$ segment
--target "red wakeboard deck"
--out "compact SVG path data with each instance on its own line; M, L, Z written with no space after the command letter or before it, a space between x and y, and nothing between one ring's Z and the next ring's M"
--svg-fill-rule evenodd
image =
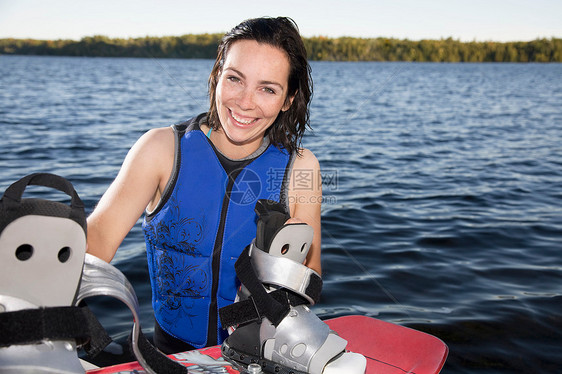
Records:
M367 360L367 367L366 374L435 374L440 372L448 354L448 347L439 339L431 335L412 329L391 323L368 317L354 315L325 320L328 325L342 337L348 341L347 350L363 354ZM190 373L197 374L226 373L235 374L240 372L222 357L220 346L215 346L198 350L169 355L169 357L187 367ZM99 369L89 370L87 374L140 374L145 372L137 362L133 362Z
M448 355L448 348L444 342L432 335L395 324L364 316L353 315L324 321L343 338L348 341L347 350L363 354L367 359L367 374L432 374L440 372Z
M217 373L240 374L239 370L235 368L232 364L223 358L221 352L221 347L217 345L212 347L205 348L168 355L172 359L187 367L190 374L212 374ZM145 372L138 362L131 362L98 369L88 370L86 374L144 374Z

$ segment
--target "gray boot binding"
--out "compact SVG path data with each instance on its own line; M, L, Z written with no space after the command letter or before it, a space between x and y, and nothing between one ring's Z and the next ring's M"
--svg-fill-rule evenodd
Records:
M49 174L36 174L23 178L9 187L0 201L0 373L77 373L84 372L76 353L76 344L85 338L86 331L79 331L79 325L88 325L87 318L78 308L73 308L81 278L86 246L86 221L82 203L71 185L63 179ZM22 199L23 190L30 184L54 188L66 193L71 197L71 205L40 199Z
M82 300L94 296L110 296L118 299L128 306L133 315L134 322L130 340L132 351L147 373L187 373L187 368L169 359L153 347L141 332L138 302L132 286L119 270L94 256L86 254L86 221L83 203L69 181L54 174L38 173L24 177L7 188L0 202L0 373L68 374L85 373L84 368L78 357L77 347L81 346L89 356L93 357L112 341L87 306L78 306ZM21 198L28 184L52 188L69 195L70 204L35 198Z
M312 305L318 300L322 286L322 280L318 273L303 264L313 239L313 228L305 224L284 224L289 218L280 204L266 200L259 200L255 208L258 218L256 238L241 254L235 265L236 273L242 284L235 303L219 310L222 327L229 327L229 336L222 345L222 353L225 358L243 365L259 364L265 373L298 374L365 373L366 361L362 355L344 351L348 342L341 338L314 314L306 305Z

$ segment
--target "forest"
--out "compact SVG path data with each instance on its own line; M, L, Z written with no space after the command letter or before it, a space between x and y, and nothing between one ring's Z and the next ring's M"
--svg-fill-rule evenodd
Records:
M526 42L504 42L482 41L462 42L451 38L436 40L425 40L413 41L406 39L378 38L361 38L349 37L331 38L319 36L317 37L303 38L310 60L319 61L397 61L420 62L562 62L562 38L538 39ZM111 57L180 58L215 59L216 49L223 34L188 34L181 36L151 37L121 39L97 35L83 38L79 41L69 40L0 39L0 54Z

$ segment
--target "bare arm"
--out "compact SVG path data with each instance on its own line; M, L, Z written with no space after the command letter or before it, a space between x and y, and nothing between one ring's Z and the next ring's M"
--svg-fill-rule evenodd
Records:
M87 251L107 262L111 261L122 241L140 217L147 206L153 206L157 203L170 175L173 166L174 144L174 136L171 128L162 128L152 130L143 135L130 150L116 178L102 197L94 211L88 218Z
M320 174L320 167L318 161L311 151L304 149L301 157L297 157L294 163L291 178L289 190L289 200L292 220L302 221L310 225L314 230L314 234L313 241L306 260L305 264L312 269L321 274L321 210L322 190Z

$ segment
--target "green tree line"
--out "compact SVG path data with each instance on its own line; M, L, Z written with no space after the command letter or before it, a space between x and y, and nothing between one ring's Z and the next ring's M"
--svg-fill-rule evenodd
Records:
M413 41L388 38L360 38L344 37L338 38L313 37L304 39L310 60L329 61L406 61L429 62L562 62L562 38L538 39L527 42L463 42L450 38L446 39ZM215 58L216 50L222 34L189 34L181 36L152 37L121 39L102 36L85 37L78 41L70 40L0 39L0 54L39 55L115 57L195 58Z

